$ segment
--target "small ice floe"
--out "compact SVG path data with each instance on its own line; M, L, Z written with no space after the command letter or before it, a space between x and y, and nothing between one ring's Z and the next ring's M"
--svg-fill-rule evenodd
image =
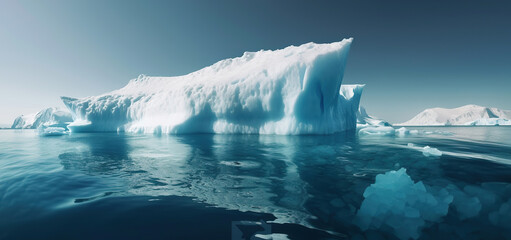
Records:
M436 148L428 147L430 146L425 146L422 150L423 155L427 157L431 156L435 156L437 157L442 156L442 152Z
M271 234L257 234L252 238L250 239L265 240L289 240L288 236L285 234L277 233L273 233Z
M404 127L396 129L391 126L382 126L362 125L357 125L359 135L364 135L387 136L393 136L402 137L411 136L434 135L452 135L452 132L440 131L434 131L414 130L410 130Z
M424 156L429 157L429 156L433 156L437 157L442 156L442 152L436 148L433 148L429 146L421 147L419 147L412 143L408 143L406 147L421 151L422 152Z
M48 127L42 126L38 128L38 134L41 136L59 136L66 135L69 133L65 128L61 127Z
M396 130L395 131L396 135L399 136L405 136L410 134L410 131L404 127L402 127Z
M395 134L395 130L393 127L385 126L374 126L369 127L366 127L359 130L359 134L362 135L368 135L387 136L394 136Z

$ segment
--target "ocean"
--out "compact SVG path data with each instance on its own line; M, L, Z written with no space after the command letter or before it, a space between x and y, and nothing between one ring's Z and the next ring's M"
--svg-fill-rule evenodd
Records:
M321 136L225 135L206 134L166 136L114 133L73 133L67 136L41 137L33 130L0 130L0 239L372 239L511 239L511 127L416 127L420 134L401 136L359 136L354 132ZM423 149L427 146L438 149L442 156L426 154Z

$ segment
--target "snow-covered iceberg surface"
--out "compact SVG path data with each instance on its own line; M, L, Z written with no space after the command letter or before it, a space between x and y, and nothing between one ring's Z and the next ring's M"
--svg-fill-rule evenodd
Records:
M452 109L440 108L435 108L427 109L417 115L407 122L393 125L400 126L398 125L407 126L439 126L462 125L511 125L511 111L485 107L474 105L468 105Z
M175 77L150 77L142 76L129 82L124 88L101 95L79 99L64 97L62 99L73 115L75 121L68 126L72 132L87 131L121 131L147 133L226 133L293 134L328 134L356 128L356 115L362 91L363 85L341 86L347 57L352 39L345 39L339 42L324 44L309 43L299 46L291 46L281 50L270 51L246 52L241 57L223 60L213 65L187 75Z
M56 127L63 127L65 128L67 124L73 121L71 114L67 111L66 111L53 107L47 108L42 110L37 113L34 113L20 116L15 119L11 127L11 128L22 129L36 129L42 125Z

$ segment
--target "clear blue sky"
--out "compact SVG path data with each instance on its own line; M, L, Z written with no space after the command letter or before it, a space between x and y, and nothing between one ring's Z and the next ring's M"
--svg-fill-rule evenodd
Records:
M104 93L121 87L140 74L170 76L186 74L225 58L240 56L245 51L256 51L262 49L276 49L308 42L332 42L347 37L354 37L344 83L367 83L362 102L370 113L395 123L407 120L427 107L455 107L467 104L476 104L511 109L511 3L507 1L365 1L273 1L268 0L246 1L151 1L103 0L83 1L71 0L27 1L1 0L0 5L0 123L10 123L17 115L34 112L48 106L62 106L59 96L82 97Z

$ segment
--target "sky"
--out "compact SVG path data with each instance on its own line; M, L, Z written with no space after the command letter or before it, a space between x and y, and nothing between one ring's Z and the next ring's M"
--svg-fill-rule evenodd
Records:
M511 110L511 1L481 1L393 1L369 0L346 1L297 1L271 0L243 1L238 0L200 1L162 1L96 0L87 1L69 0L26 1L22 0L1 0L0 5L0 123L10 124L16 116L35 112L50 106L64 107L59 96L82 97L96 95L120 88L141 74L152 76L170 76L183 75L202 68L223 59L240 56L246 51L257 51L261 49L277 49L309 42L328 43L351 37L355 38L351 48L343 83L366 83L361 103L370 114L394 123L406 121L427 107L456 107L468 104L475 104Z

